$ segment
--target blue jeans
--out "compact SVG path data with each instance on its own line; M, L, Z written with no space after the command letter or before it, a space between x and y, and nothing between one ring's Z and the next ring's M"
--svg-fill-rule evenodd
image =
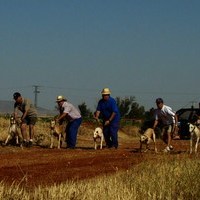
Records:
M66 134L66 138L67 148L75 148L76 144L78 130L81 124L82 120L82 118L77 118L79 119L76 119L72 121L68 122L68 123L65 130Z
M103 131L104 137L106 144L107 147L109 148L113 147L118 148L118 136L119 124L117 123L113 123L115 124L111 124L103 127Z

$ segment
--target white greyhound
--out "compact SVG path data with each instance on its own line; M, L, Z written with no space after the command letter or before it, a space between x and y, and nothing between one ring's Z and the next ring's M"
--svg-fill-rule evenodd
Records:
M95 128L93 135L94 143L94 148L96 151L97 147L97 140L99 137L100 141L100 149L102 149L104 137L103 135L103 131L100 127L96 127L98 128Z
M18 125L13 115L12 117L11 115L10 120L10 124L9 126L8 135L4 143L4 145L8 145L7 144L10 138L14 136L16 140L16 145L19 145L19 136Z
M188 123L189 127L189 131L191 135L190 140L190 154L192 153L193 149L193 141L194 137L196 137L195 152L196 153L197 153L199 138L200 140L200 130L197 126L190 123Z

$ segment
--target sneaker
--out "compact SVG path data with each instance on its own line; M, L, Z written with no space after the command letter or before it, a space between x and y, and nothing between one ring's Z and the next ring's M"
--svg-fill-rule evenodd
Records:
M168 145L163 151L166 153L171 151L170 150L169 146Z
M173 139L175 140L179 140L180 138L180 136L178 135L176 136L174 136Z
M24 140L22 144L23 147L29 147L29 142Z
M7 143L2 143L3 148L4 147L7 146Z
M171 145L169 146L170 150L173 150L173 146Z

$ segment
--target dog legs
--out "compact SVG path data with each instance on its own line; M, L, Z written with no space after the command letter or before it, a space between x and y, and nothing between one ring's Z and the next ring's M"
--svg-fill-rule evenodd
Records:
M97 150L97 140L99 139L95 138L94 139L94 149ZM101 137L100 140L100 147L98 148L102 149L103 147L103 137Z
M56 148L60 149L61 143L61 134L59 134L58 137L58 147Z
M193 133L191 133L190 144L190 154L192 154L193 148Z
M145 149L144 152L148 152L146 151L150 150L149 144L151 139L148 141L144 142L140 141L139 153L140 152L142 152L142 148L143 144L145 145ZM153 136L152 140L153 139L154 146L154 150L157 154L158 150L157 152L156 141L156 137L154 134Z
M4 145L7 145L8 142L12 136L13 133L15 137L16 146L17 145L19 145L19 134L18 130L15 130L14 133L10 127L8 135L4 143Z
M193 150L193 135L191 135L190 142L190 154L192 154ZM199 137L197 137L195 145L195 149L194 150L196 155L197 152L199 140Z
M19 137L20 136L16 135L16 145L19 145Z
M149 144L146 144L146 148L145 148L144 152L147 152L149 149L150 151Z
M144 152L147 152L149 149L149 145L147 144L145 144L145 148ZM142 143L140 140L140 144L139 151L142 152L143 141Z
M94 140L94 149L97 150L97 142L95 137Z
M62 134L58 134L58 144L57 148L60 149L61 147L61 142ZM51 141L50 148L52 149L53 148L54 138L55 137L53 133L51 133Z
M8 145L7 144L11 137L11 135L9 134L6 139L4 143L4 145ZM16 145L19 145L19 136L15 136Z
M103 143L103 137L101 137L100 149L102 149Z
M4 143L6 146L11 136L10 133L7 137L5 142Z
M53 146L53 140L54 142L53 137L53 133L51 136L51 142L50 147L52 150Z
M157 153L156 140L156 136L157 135L153 134L154 147L155 152Z
M199 141L199 137L197 137L197 139L195 147L195 153L197 153L198 145Z

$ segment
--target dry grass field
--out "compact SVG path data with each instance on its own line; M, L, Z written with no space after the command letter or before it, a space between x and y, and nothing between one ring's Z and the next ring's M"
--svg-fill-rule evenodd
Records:
M0 179L7 183L11 183L14 181L28 187L40 185L51 185L55 183L60 183L70 179L83 179L116 172L126 170L133 166L146 161L154 159L159 161L161 157L166 156L162 151L164 145L162 141L158 141L158 149L161 151L156 155L153 150L153 145L151 148L152 150L146 153L139 153L139 142L136 133L138 129L130 126L119 131L119 147L117 150L111 149L94 150L93 145L92 131L94 130L93 125L84 123L80 129L77 141L77 148L73 150L66 149L64 146L60 149L55 148L53 149L49 149L50 140L48 127L48 123L39 123L36 136L35 135L37 146L36 144L30 148L23 148L10 145L5 147L0 146ZM183 156L188 155L189 145L189 141L178 140L174 140L174 151L168 155L167 155L170 160L175 158L179 159ZM4 128L6 122L4 122Z
M0 146L0 181L7 186L14 185L30 190L40 187L53 187L56 185L61 185L69 181L77 181L92 180L115 175L122 173L126 173L132 169L143 166L147 165L152 162L156 165L161 164L164 159L168 163L184 160L199 160L199 154L195 155L189 155L189 140L173 140L174 150L167 154L163 152L164 146L163 142L159 139L157 142L159 152L156 154L153 149L153 144L149 146L152 149L145 153L139 153L139 141L137 136L138 128L129 126L124 128L119 131L119 147L117 150L104 148L101 150L94 150L93 143L93 135L94 125L83 123L79 132L76 149L72 150L66 149L64 146L60 149L55 148L51 149L49 147L50 143L49 128L49 124L45 122L38 122L37 128L37 132L35 136L35 145L30 148L24 148L11 145L7 146ZM1 133L0 142L4 141L7 133L6 128L8 122L4 120L0 122L0 129Z

